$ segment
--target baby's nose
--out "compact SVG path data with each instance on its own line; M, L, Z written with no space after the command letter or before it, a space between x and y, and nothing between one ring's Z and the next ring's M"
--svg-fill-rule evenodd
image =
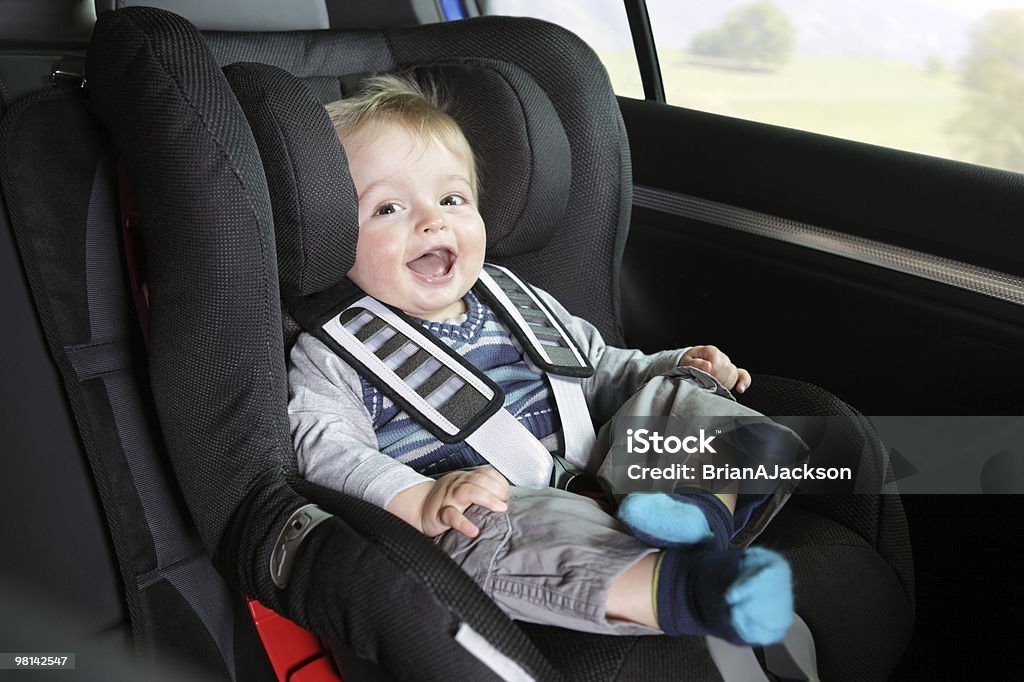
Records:
M439 213L435 211L433 212L425 213L420 222L420 229L425 232L431 232L446 229L446 223L443 216Z

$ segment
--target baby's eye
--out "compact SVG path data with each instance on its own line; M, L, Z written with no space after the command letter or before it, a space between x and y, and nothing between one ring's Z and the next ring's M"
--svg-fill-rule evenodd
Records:
M458 206L462 205L466 203L466 199L462 196L457 194L448 195L441 199L440 204L444 206Z
M389 215L395 213L399 210L399 205L393 202L388 202L377 207L372 215L378 216L385 215Z

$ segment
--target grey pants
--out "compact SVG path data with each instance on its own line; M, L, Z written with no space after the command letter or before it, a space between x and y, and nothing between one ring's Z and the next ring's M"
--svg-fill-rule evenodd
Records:
M477 582L510 618L593 633L622 635L661 634L658 630L627 622L606 620L605 608L610 587L620 575L645 556L657 551L632 537L621 524L592 499L553 488L512 488L507 512L498 513L474 506L466 514L482 532L473 540L453 530L438 537L436 543ZM614 442L634 417L671 416L673 420L693 418L693 426L701 422L701 416L767 419L735 402L710 376L695 371L681 370L651 380L629 399L598 436L598 448L607 453L614 452ZM788 496L782 492L753 523L759 532ZM609 455L600 469L602 478L618 476L618 466ZM685 424L674 423L676 428L688 428Z
M496 513L474 505L466 514L482 531L476 539L470 539L455 530L438 537L438 545L472 577L510 618L600 634L660 634L657 630L626 622L605 620L605 608L609 588L618 576L646 555L656 551L633 538L616 519L604 512L594 500L553 488L536 489L512 487L508 512Z

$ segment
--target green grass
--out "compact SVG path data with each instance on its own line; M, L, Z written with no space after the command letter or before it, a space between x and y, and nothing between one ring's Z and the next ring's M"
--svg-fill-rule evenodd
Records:
M965 92L955 73L928 74L924 69L890 59L863 57L798 57L774 73L741 71L694 64L685 52L662 53L660 57L667 98L672 104L855 140L950 158L955 156L949 131L952 121L960 114ZM631 53L607 53L601 55L619 93L639 97L642 90Z

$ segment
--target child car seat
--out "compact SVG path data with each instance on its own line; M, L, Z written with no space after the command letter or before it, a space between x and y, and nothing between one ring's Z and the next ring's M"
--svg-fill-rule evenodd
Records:
M269 203L258 155L246 125L197 36L184 24L155 11L124 12L99 30L89 65L96 110L119 144L137 190L144 221L153 312L153 386L176 474L203 543L234 588L255 596L322 634L352 643L360 655L381 660L399 677L487 675L487 669L450 638L462 621L536 678L559 678L556 667L578 677L608 678L615 669L636 677L663 679L685 669L696 676L717 676L697 640L672 642L657 637L631 642L526 627L534 641L524 638L464 577L418 535L379 510L294 479L283 402L283 362ZM402 32L332 36L318 48L311 33L277 37L217 35L209 37L220 62L275 56L323 87L342 74L394 67L385 44ZM307 539L287 590L278 591L269 577L268 563L280 526L310 498L345 519L328 519ZM311 72L297 63L299 53L325 59L330 48L355 42L373 54L340 65L332 78ZM71 292L61 312L71 319L90 306L80 277L66 285ZM410 604L426 618L415 622L378 612L380 602ZM79 190L75 215L45 215L43 222L61 224L80 220L90 192ZM21 221L46 201L39 195L9 202ZM610 254L623 239L621 210L612 227L616 235L595 240ZM862 538L850 531L868 555L884 562L870 527ZM493 42L505 27L493 21L488 30L473 34L478 44ZM557 278L527 273L532 280L562 295ZM610 338L617 338L613 316L593 316ZM828 551L798 531L796 548ZM140 618L160 621L154 604L140 604ZM425 39L438 45L452 36L439 27ZM80 251L65 256L72 269L85 269ZM17 185L23 198L25 178L5 176L5 187ZM94 369L85 375L90 391L104 378ZM827 518L808 515L808 524L831 527ZM628 189L614 201L628 213ZM582 128L602 138L608 128ZM96 139L95 130L84 130L80 137ZM899 641L886 643L886 651L901 648ZM546 42L553 29L546 28L538 42ZM617 153L622 160L624 146L619 134ZM813 598L828 604L825 590ZM587 98L577 95L577 113ZM137 358L132 342L126 357ZM111 403L100 395L95 405Z
M273 206L279 259L290 261L292 270L339 285L327 292L321 313L334 306L350 286L344 279L354 254L338 251L338 230L349 236L341 241L350 246L356 237L354 193L344 169L345 160L321 105L296 80L278 69L256 64L236 64L225 69L247 116L263 155ZM849 603L851 620L860 617L866 619L865 630L884 633L892 647L887 662L878 666L893 665L910 630L904 590L912 590L907 541L898 498L892 495L847 496L838 507L830 495L805 495L784 515L803 527L780 523L762 541L789 552L801 584L809 584L822 566L820 554L859 567L877 579L872 586L875 604L893 604L892 613L870 612ZM554 159L564 149L551 140L560 131L547 131L547 139L539 143L544 125L569 128L572 124L545 116L547 94L530 92L535 81L503 78L501 62L482 59L464 47L453 64L435 55L418 54L415 72L419 77L444 84L449 93L486 91L486 96L466 97L453 105L453 114L467 130L479 130L479 121L490 121L500 131L510 126L530 130L532 143L519 152L528 158L544 157L543 163L554 165ZM876 492L886 479L884 448L856 412L820 388L784 378L758 377L758 390L752 394L762 411L775 414L835 415L833 419L790 420L819 451L848 453L842 464L855 467L863 481L874 480ZM851 635L828 628L829 600L819 596L830 591L826 580L819 579L813 590L799 593L836 669L862 671L868 677L879 674L838 640ZM513 172L528 178L538 204L546 208L547 230L559 233L574 228L554 208L549 196L567 192L570 204L582 197L548 174L531 174L529 162ZM282 293L292 307L319 304L317 293L322 286L309 285L290 276L282 263ZM506 173L519 162L485 136L472 141L485 169L500 158ZM478 29L484 21L431 29L446 34L434 43L455 50L461 49L459 30ZM851 527L847 535L850 549L831 547L828 535L836 530L825 520L848 515ZM514 232L519 224L514 215L488 216L499 236ZM530 30L552 31L552 27L526 21L513 32L521 42ZM526 258L544 250L543 243L506 254ZM504 187L501 178L484 178L484 187ZM323 221L315 216L333 216L329 234L323 234ZM389 45L415 39L401 34L391 34ZM573 72L570 80L585 89L587 79ZM563 87L552 87L551 101L566 93ZM518 101L533 101L533 110L517 106ZM489 77L503 86L485 89ZM508 122L512 110L524 120ZM385 68L410 68L405 62ZM300 253L316 254L316 263ZM808 570L808 583L803 583L802 570ZM873 455L861 461L866 448Z

